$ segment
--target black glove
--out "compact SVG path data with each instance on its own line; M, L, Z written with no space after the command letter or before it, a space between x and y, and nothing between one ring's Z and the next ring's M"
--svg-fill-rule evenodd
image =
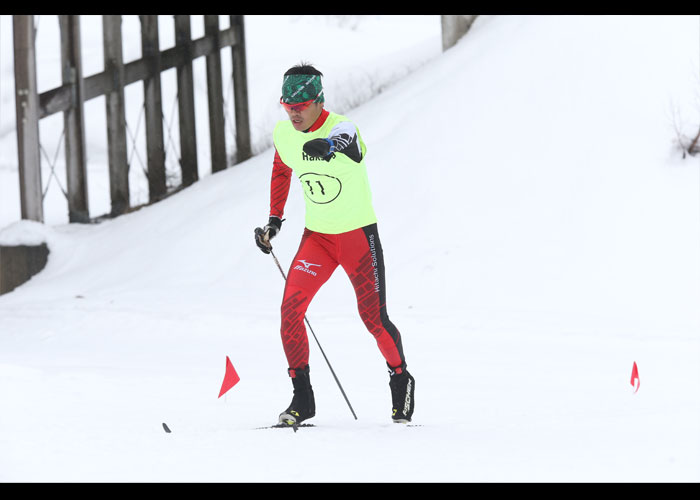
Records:
M281 229L282 221L279 217L271 216L269 218L268 224L261 228L254 228L256 246L257 245L263 253L269 254L272 249L270 242L270 240L276 236Z
M321 158L329 162L334 156L335 147L332 140L325 138L318 138L306 142L303 146L303 151L309 156L315 158Z

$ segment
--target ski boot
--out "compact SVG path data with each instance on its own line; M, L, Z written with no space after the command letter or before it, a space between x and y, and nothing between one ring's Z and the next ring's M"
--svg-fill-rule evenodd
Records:
M414 411L414 395L415 383L414 379L406 369L406 365L404 362L401 366L394 368L389 366L390 380L389 385L391 390L392 400L392 420L396 423L406 423L410 422Z
M295 426L315 415L315 403L313 390L310 382L309 369L309 365L303 368L289 369L288 371L293 383L294 391L293 398L288 408L279 415L279 424L291 426Z

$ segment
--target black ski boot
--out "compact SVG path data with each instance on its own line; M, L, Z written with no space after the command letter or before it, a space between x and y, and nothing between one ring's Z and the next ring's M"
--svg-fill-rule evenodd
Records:
M406 364L404 363L400 366L395 368L389 367L390 371L390 380L389 385L391 390L392 400L392 420L397 423L406 423L410 422L414 411L414 397L415 383L414 379L406 369Z
M288 369L294 388L294 393L292 401L287 409L279 415L279 423L291 426L297 425L303 421L313 417L315 414L315 403L313 390L310 382L309 369L309 364L305 368Z

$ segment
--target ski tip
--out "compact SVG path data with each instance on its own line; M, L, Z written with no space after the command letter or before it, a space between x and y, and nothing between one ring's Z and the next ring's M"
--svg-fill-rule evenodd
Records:
M162 423L163 429L164 429L166 433L171 433L171 431L167 425L166 423Z

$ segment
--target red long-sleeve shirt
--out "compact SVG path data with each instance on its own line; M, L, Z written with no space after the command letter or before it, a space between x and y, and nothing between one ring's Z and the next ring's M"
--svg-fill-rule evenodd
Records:
M275 150L271 180L270 199L270 216L278 217L281 220L284 214L284 210L288 196L292 177L292 169L285 164L281 159L278 152Z

